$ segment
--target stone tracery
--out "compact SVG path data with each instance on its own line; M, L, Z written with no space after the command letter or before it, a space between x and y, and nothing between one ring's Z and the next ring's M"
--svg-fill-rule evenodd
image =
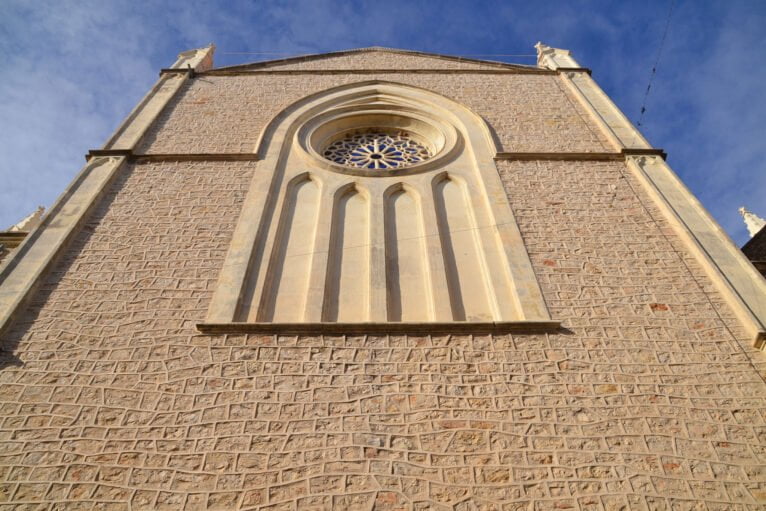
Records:
M322 153L325 158L336 163L358 168L381 169L401 168L428 160L432 155L428 147L414 138L411 133L403 130L389 130L377 128L373 128L365 130L348 132L343 138L330 144Z

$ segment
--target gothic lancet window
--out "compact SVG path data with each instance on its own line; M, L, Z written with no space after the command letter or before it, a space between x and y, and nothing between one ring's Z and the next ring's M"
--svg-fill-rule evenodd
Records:
M325 91L296 103L274 119L262 135L258 151L260 160L205 322L199 328L211 330L332 330L332 325L343 325L346 332L354 325L378 331L421 325L449 327L488 325L488 331L500 325L556 327L550 319L494 163L495 148L484 121L461 105L429 92L397 84L370 82Z

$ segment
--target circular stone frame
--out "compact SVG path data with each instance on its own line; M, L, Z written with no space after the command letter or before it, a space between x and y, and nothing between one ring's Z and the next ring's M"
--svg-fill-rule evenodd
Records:
M401 176L423 172L443 165L458 149L460 139L458 131L450 124L422 112L388 105L379 105L374 108L356 106L333 110L316 116L305 122L296 132L297 141L304 154L313 164L332 171L350 175L374 177ZM420 163L388 169L373 169L351 166L332 162L323 156L324 149L350 132L356 130L375 130L399 130L410 133L419 142L427 146L431 154L430 158Z

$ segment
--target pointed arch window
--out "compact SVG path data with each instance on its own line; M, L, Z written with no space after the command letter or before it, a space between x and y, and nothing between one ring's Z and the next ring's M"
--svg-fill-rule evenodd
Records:
M434 93L397 84L370 82L325 91L294 104L270 123L259 142L260 162L247 197L205 323L198 325L202 331L239 331L339 333L495 332L501 330L551 330L560 326L549 315L494 163L495 148L484 121L464 107Z

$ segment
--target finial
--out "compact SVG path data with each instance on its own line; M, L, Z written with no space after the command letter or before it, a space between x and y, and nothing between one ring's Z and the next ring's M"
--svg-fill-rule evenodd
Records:
M40 224L45 211L45 208L42 206L38 206L38 208L32 213L19 222L8 229L9 232L29 232Z
M569 50L551 47L539 41L534 47L537 49L537 63L538 67L555 70L562 67L567 68L575 68L580 67L571 55Z
M739 208L739 212L743 218L749 233L750 237L754 236L762 229L766 226L766 220L760 217L748 210L744 206Z

